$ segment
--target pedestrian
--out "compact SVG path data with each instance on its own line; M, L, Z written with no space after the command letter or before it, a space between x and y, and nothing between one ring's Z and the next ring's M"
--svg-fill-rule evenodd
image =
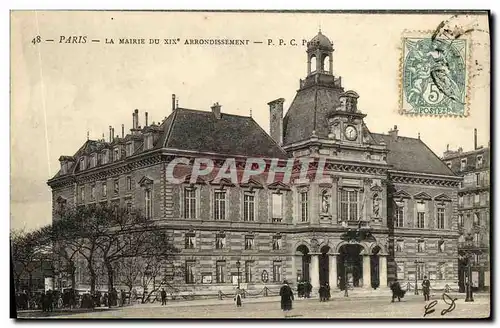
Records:
M241 307L242 305L242 298L241 291L239 287L237 287L236 290L234 298L235 303L237 307Z
M424 276L424 280L422 282L422 288L424 296L424 299L425 301L429 301L430 299L430 282L427 278L427 276Z
M302 281L300 281L297 286L297 293L299 298L304 297L304 282Z
M123 305L127 302L126 301L127 296L124 290L122 288L121 291L121 306L125 306Z
M122 294L117 292L118 291L114 291L116 292L117 302L117 306L121 307L122 305L122 300L121 298Z
M402 293L402 290L400 285L396 278L392 284L391 283L392 298L391 302L394 302L394 300L397 296L398 300L399 302L401 298L403 295L404 297L404 293Z
M323 285L321 285L319 289L319 293L320 301L321 302L325 301L326 295L325 290L325 286Z
M292 302L294 299L293 292L289 285L288 284L287 280L284 280L283 285L280 290L281 304L281 309L285 312L285 316L286 316L286 312L291 310L292 308Z
M166 305L166 292L164 288L162 288L160 295L161 293L161 297L162 305Z
M325 284L326 292L326 300L329 301L331 297L331 293L329 283L327 283Z
M310 298L313 285L312 287L312 285L308 280L305 285L306 293L306 298Z

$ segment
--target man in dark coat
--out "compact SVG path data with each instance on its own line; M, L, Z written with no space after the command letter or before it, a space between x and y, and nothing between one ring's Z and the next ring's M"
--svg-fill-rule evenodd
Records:
M283 283L283 285L280 290L281 302L281 309L284 311L290 311L292 308L292 302L294 299L293 292L289 285L286 279Z
M166 292L164 288L162 288L161 293L161 297L162 305L166 305Z
M325 286L326 296L326 300L330 300L331 296L330 288L329 283L326 283Z
M431 300L430 299L430 282L427 278L427 276L424 276L424 279L422 283L422 288L424 296L424 300L427 301Z
M321 285L319 289L319 292L320 302L326 301L326 289L324 285Z
M306 298L310 298L312 289L312 285L308 280L305 284L305 290Z

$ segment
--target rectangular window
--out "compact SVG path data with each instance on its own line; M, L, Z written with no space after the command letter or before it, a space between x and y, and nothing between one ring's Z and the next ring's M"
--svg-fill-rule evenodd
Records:
M425 241L423 240L418 240L417 243L417 253L421 253L425 252Z
M245 261L245 281L246 283L250 283L253 282L253 269L254 261Z
M194 219L196 218L196 189L192 188L185 188L184 191L184 216L185 218Z
M80 170L84 170L85 168L85 158L81 158L80 161Z
M245 236L245 250L252 250L254 247L254 237L252 236Z
M195 282L195 261L186 261L185 264L185 280L186 284L194 284Z
M483 157L482 155L478 155L476 159L476 168L481 168L483 164Z
M301 218L301 222L308 222L308 192L306 191L304 191L300 193L300 208Z
M474 242L476 246L480 246L480 234L476 232L475 234L474 232Z
M127 213L131 213L132 211L132 204L133 203L129 202L127 204Z
M458 204L459 206L463 206L464 202L464 198L462 195L458 197Z
M403 252L404 250L404 240L397 240L396 245L396 252Z
M129 143L128 146L128 156L132 156L134 152L134 147L133 143Z
M118 148L115 148L114 151L114 161L118 161L120 159L119 155L120 157L120 153Z
M425 263L418 263L417 266L417 279L422 280L425 275L426 275L425 270Z
M395 227L403 227L404 225L404 204L397 204L396 207L396 216L395 221L394 223Z
M119 181L120 180L116 179L114 181L114 194L115 196L119 194Z
M91 200L94 201L95 199L95 184L93 184L92 186L91 184L91 189L90 194Z
M216 245L216 249L221 249L225 248L226 244L226 235L224 234L219 233L217 234L216 235L216 239L215 241Z
M153 214L153 210L152 203L153 205L152 198L152 190L150 189L145 189L145 196L144 194L145 202L145 211L146 217L147 219L151 219Z
M129 175L126 179L127 190L130 191L132 190L132 179Z
M226 198L226 193L223 191L216 191L214 194L214 219L217 220L225 220Z
M107 164L108 162L108 156L109 158L108 152L106 149L101 155L101 160L102 164Z
M273 250L281 250L282 248L282 240L281 236L273 236L272 242Z
M195 234L191 233L187 233L185 236L185 249L194 249L195 247Z
M404 263L398 262L396 263L397 267L397 279L402 280L405 278L405 274Z
M102 185L102 197L105 198L107 197L107 182L103 182Z
M244 202L243 206L244 214L244 221L255 221L255 197L253 193L245 193L244 196Z
M355 190L341 190L341 218L343 221L347 220L358 221L358 192Z
M417 203L417 228L425 228L425 204L423 203Z
M273 281L276 282L281 282L282 280L282 265L281 261L273 261Z
M476 186L480 186L480 173L476 173L475 176L475 178Z
M91 157L91 167L96 167L97 165L97 157L94 153Z
M224 261L217 261L216 264L216 282L219 283L224 283L225 281L225 270L226 262Z
M479 212L475 212L473 215L473 225L475 226L479 226L480 224L480 217Z
M446 263L444 262L440 262L437 264L436 271L437 279L440 280L446 279L445 278L445 273Z
M477 204L475 205L479 204L480 200L479 197L479 193L475 193L477 194L474 194L474 204Z
M466 157L465 159L464 157L462 160L461 158L461 163L460 170L463 171L466 169L467 161Z
M464 227L464 223L463 214L459 214L458 217L458 226L459 228L463 228Z
M273 193L272 196L272 222L281 222L283 217L283 204L282 202L283 198L283 194L279 193Z
M437 228L440 229L445 229L445 208L443 207L438 207L437 210Z
M85 202L85 186L81 186L80 189L80 200L81 202Z

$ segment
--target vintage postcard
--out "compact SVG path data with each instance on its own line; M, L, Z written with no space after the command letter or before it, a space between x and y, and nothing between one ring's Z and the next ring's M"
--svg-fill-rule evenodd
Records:
M477 319L490 317L490 235L490 14L486 11L375 11L324 12L286 11L11 11L11 276L18 319L55 318L253 318L364 318Z

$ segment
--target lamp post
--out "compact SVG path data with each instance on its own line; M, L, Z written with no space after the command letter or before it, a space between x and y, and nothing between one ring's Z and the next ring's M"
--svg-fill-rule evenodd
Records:
M238 290L240 287L240 266L241 264L239 260L237 260L236 265L237 269L237 273L238 277L237 276Z
M474 302L473 296L472 285L472 258L473 254L476 254L480 252L477 248L474 247L473 242L473 238L470 232L465 238L465 246L463 249L467 263L467 270L466 293L466 297L465 302Z
M414 261L415 265L415 290L414 294L417 295L419 295L418 290L418 282L419 268L419 264L423 262L422 261L416 260Z

